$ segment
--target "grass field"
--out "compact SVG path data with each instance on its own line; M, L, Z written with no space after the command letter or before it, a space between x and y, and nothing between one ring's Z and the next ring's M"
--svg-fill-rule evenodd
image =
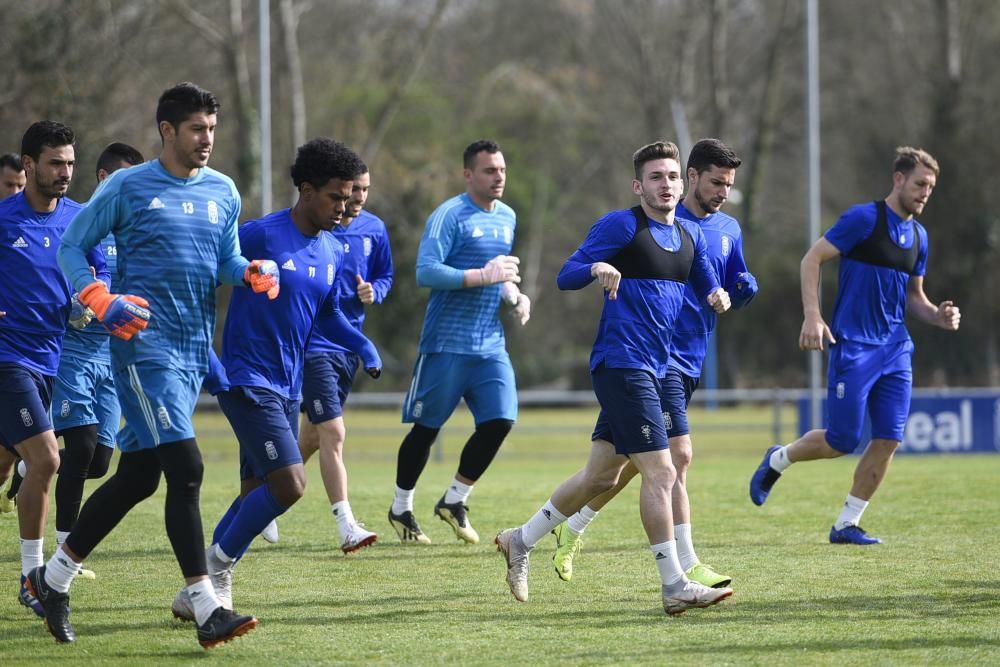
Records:
M138 507L87 561L99 580L75 582L72 594L73 620L79 639L73 646L56 645L39 621L16 602L18 558L16 519L0 515L0 555L9 584L0 602L0 665L38 665L55 661L79 664L316 664L320 663L449 664L967 664L1000 663L1000 530L1000 456L900 457L862 523L887 543L867 548L828 545L826 536L849 487L854 459L798 465L780 481L765 508L750 505L746 483L769 441L770 411L746 408L694 414L695 460L689 480L697 548L701 559L734 576L735 597L716 607L668 619L659 602L659 580L639 521L636 485L611 504L589 529L572 584L558 580L549 563L554 540L544 540L532 555L531 600L520 605L510 595L492 538L498 529L523 522L544 502L555 486L584 463L594 410L525 411L501 453L470 499L471 520L484 539L480 546L462 546L431 510L453 474L471 420L462 412L444 429L441 458L433 457L418 487L415 512L435 544L428 547L402 547L384 518L392 496L396 447L405 431L394 412L349 412L347 453L354 513L381 534L377 546L343 557L314 459L309 465L310 486L305 498L280 520L281 541L273 546L259 540L236 572L235 607L258 616L261 622L255 633L207 653L196 644L193 626L173 620L168 607L181 581L162 524L162 493ZM207 466L201 506L208 534L238 488L236 450L228 426L219 414L203 414L197 419Z

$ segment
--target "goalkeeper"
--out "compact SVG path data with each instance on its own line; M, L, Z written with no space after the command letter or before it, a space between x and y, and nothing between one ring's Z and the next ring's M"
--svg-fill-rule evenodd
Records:
M430 544L413 515L414 488L427 462L432 442L463 397L475 418L475 430L463 448L457 474L434 508L434 514L451 526L457 538L474 545L480 538L469 522L467 500L476 482L487 469L517 417L516 385L497 308L506 303L523 326L530 316L530 300L517 289L519 259L510 255L516 222L515 212L501 201L506 179L506 164L497 143L486 140L473 143L463 152L466 192L444 202L430 215L418 250L417 275L418 285L431 288L413 378L403 406L403 422L414 424L398 451L395 494L388 519L403 542Z

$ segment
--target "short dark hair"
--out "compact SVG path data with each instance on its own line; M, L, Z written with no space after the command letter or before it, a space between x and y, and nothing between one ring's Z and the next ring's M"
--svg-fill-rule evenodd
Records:
M0 155L0 169L9 168L16 172L20 172L24 170L21 158L20 156L14 153L7 153Z
M501 151L500 147L497 142L487 139L482 139L472 143L466 147L463 153L463 164L464 168L471 169L475 164L476 156L481 152L486 152L491 154L495 154Z
M192 114L202 112L210 115L218 113L220 105L215 95L191 82L182 82L164 91L159 98L156 114L157 128L164 121L168 122L176 129Z
M298 148L295 163L291 166L290 173L294 185L299 188L305 183L309 183L316 188L322 187L333 178L348 182L354 180L365 171L364 164L358 155L344 144L329 138L321 137L312 140Z
M658 141L646 145L638 149L633 155L634 174L636 179L641 179L644 165L650 161L661 159L670 159L679 160L679 148L672 142Z
M55 148L75 144L75 135L72 129L61 123L48 120L44 120L33 123L24 134L21 143L21 154L30 156L34 160L38 160L44 146Z
M687 169L694 168L699 175L714 167L735 169L741 167L742 161L733 150L720 140L713 138L700 139L692 148L687 163Z
M135 148L127 144L116 142L108 145L102 152L97 162L96 168L96 172L100 172L102 169L108 173L111 173L120 167L121 163L124 162L131 166L139 165L145 161L143 155Z
M893 165L893 173L898 172L908 175L914 170L917 164L921 164L932 171L936 176L940 176L940 169L937 160L923 149L906 146L896 147L896 154Z

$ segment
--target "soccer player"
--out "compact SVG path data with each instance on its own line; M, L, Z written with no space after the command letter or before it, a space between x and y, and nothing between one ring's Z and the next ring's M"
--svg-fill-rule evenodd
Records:
M318 450L322 479L340 535L342 552L351 553L375 543L378 535L357 523L348 499L346 469L343 458L343 448L346 435L343 407L350 392L359 363L358 356L326 338L318 329L309 341L305 364L302 405L305 412L300 424L299 445L305 463ZM332 228L333 237L343 247L343 263L336 279L340 308L355 329L362 331L366 305L383 303L392 285L393 265L388 233L384 221L364 209L372 180L366 166L353 183L351 197L340 223Z
M510 304L523 326L530 316L530 300L517 289L519 258L510 255L516 222L515 212L501 201L506 181L506 164L498 143L481 139L464 150L464 175L467 191L444 202L429 217L417 252L417 285L432 288L419 343L419 355L403 408L403 423L414 423L398 451L395 494L388 520L404 543L430 544L413 515L413 493L438 433L463 396L475 419L475 431L464 446L456 477L436 505L433 513L450 525L459 539L475 545L480 538L469 521L467 500L475 484L491 463L518 415L515 380L498 311L501 303Z
M763 505L775 483L792 463L842 457L859 446L866 409L871 420L872 438L856 466L852 487L828 537L831 543L865 545L882 543L860 527L860 519L887 473L895 450L901 442L909 410L912 386L912 357L914 346L904 322L907 313L927 323L949 331L958 331L961 317L959 307L947 300L935 305L926 295L923 287L928 251L928 234L915 217L923 212L939 177L938 162L926 150L898 146L892 169L892 189L885 199L853 206L810 248L801 261L800 273L804 320L798 341L802 350L821 350L829 342L827 428L810 430L792 444L770 446L750 481L750 498L755 505ZM840 258L838 289L831 327L823 320L819 303L819 278L822 264Z
M556 280L560 289L581 289L596 279L605 291L604 307L590 361L594 390L601 406L587 466L562 484L538 512L522 526L501 531L494 540L507 563L507 581L516 600L527 601L529 552L542 538L595 497L613 487L630 459L641 475L640 513L661 578L662 604L667 614L676 615L695 607L710 607L733 594L730 588L710 588L687 578L678 559L673 527L671 492L676 476L668 451L668 439L662 408L665 388L659 381L668 368L670 340L683 304L689 278L695 294L718 314L730 308L728 293L719 286L700 225L674 217L683 188L678 149L673 143L659 141L642 147L633 154L634 178L631 185L641 204L630 209L609 212L593 225L583 243L565 263Z
M81 563L135 505L155 493L162 475L166 480L165 523L168 537L194 603L199 643L207 649L251 631L258 623L254 617L238 615L222 606L208 578L199 500L203 465L191 418L206 369L215 318L215 283L246 285L269 296L278 290L278 267L270 260L247 261L240 253L236 227L240 209L240 197L232 180L207 166L213 147L219 105L214 95L192 83L182 83L163 91L155 114L163 146L158 159L112 174L67 231L59 253L60 264L79 292L80 298L113 333L141 333L130 340L113 340L111 346L113 373L127 429L119 441L121 454L116 472L90 496L65 543L45 566L32 571L29 582L45 608L48 628L59 642L74 641L75 634L69 620L69 589ZM105 284L94 282L81 250L93 246L110 233L115 235L122 295L110 293Z
M74 133L68 126L50 120L33 123L22 137L21 152L27 180L24 190L0 202L0 262L8 283L0 293L0 310L6 314L0 320L0 443L7 451L0 459L0 477L7 478L16 453L28 466L17 497L22 571L19 601L42 617L45 611L30 589L27 574L43 563L43 538L47 515L49 487L59 465L58 446L48 413L73 291L57 262L57 252L68 225L83 207L65 196L75 169ZM90 279L111 282L100 248L89 247L86 258Z
M14 153L0 154L0 200L4 199L20 192L25 188L27 177L22 162L21 157Z
M327 339L360 356L367 373L377 378L382 364L373 344L353 327L337 306L337 278L345 252L330 231L340 222L351 197L353 182L365 167L356 154L340 142L318 137L300 147L290 175L300 194L294 206L240 226L239 235L244 254L265 255L276 258L284 276L279 297L270 305L243 291L234 293L227 313L221 359L229 385L216 396L240 443L242 490L218 524L207 554L208 571L223 605L232 608L232 571L253 540L268 523L285 512L303 496L306 481L303 463L297 442L298 420L306 344L315 330L322 331ZM192 618L189 591L182 588L171 607L179 618Z
M687 417L687 408L698 385L709 339L716 326L717 316L714 310L703 303L695 292L692 283L688 283L670 344L669 360L665 376L659 379L662 405L671 458L677 476L671 494L675 537L680 565L689 579L711 587L723 587L731 584L731 577L717 573L709 566L700 562L693 547L690 505L687 490L687 474L692 458L692 446ZM695 144L689 155L686 170L688 191L683 201L677 204L675 218L693 222L700 226L707 245L708 258L727 292L732 295L731 304L734 309L746 306L757 293L757 280L748 270L743 255L742 231L737 220L720 210L727 200L741 161L734 151L718 139L702 139ZM568 582L573 576L573 559L582 544L581 535L600 510L624 488L639 471L630 461L614 488L592 500L555 530L558 545L553 559L556 574Z
M65 335L52 397L53 410L52 419L56 435L62 437L65 445L60 452L61 461L55 491L57 548L63 543L75 524L79 511L86 480L101 478L107 473L114 449L120 424L121 412L112 376L109 332L104 326L91 320L93 312L83 307L75 297L70 318L70 326ZM97 162L96 172L99 184L115 171L142 163L145 158L134 148L124 143L112 143L104 149ZM100 242L111 279L110 288L114 293L118 286L116 247L114 237L109 235ZM94 572L82 569L81 576L93 578Z

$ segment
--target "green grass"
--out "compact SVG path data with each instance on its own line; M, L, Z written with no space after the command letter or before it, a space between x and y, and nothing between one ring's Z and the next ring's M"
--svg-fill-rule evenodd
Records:
M770 410L746 408L691 415L695 431L695 462L689 479L697 549L702 559L734 577L735 597L719 606L668 619L661 610L658 579L638 517L637 486L627 489L591 526L571 584L559 581L549 566L553 540L544 540L533 554L530 602L516 603L504 583L504 567L491 542L497 529L524 522L547 498L556 485L584 464L594 410L525 411L500 455L471 497L472 519L484 542L474 547L460 545L431 509L452 476L471 421L459 412L443 433L442 461L433 457L417 489L416 512L433 546L402 547L384 518L392 494L396 448L405 430L392 412L349 412L347 453L354 513L380 533L380 543L349 558L342 555L315 461L309 463L310 486L304 499L280 520L281 542L271 546L260 540L236 571L235 605L262 620L256 633L207 653L196 645L193 626L172 620L168 607L181 580L162 526L162 492L133 511L87 562L100 579L74 583L72 605L78 643L56 646L41 623L15 602L18 559L16 520L0 515L0 554L9 584L0 602L0 664L43 664L51 660L107 664L315 664L320 663L449 664L965 664L1000 663L1000 577L997 573L1000 456L900 457L862 523L887 543L867 548L829 545L826 536L848 489L855 458L798 465L781 480L765 508L751 506L746 483L770 437ZM208 534L238 488L235 444L224 419L215 413L198 417L206 467L202 507Z

